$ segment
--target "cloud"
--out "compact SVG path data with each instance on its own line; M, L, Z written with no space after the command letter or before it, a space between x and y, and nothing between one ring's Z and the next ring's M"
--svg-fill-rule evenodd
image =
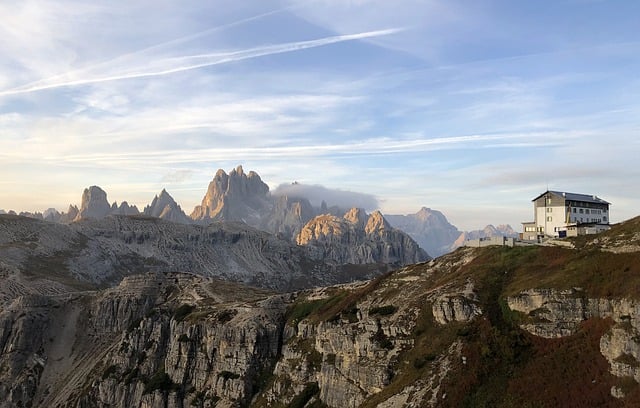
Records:
M313 206L320 206L323 200L329 206L337 206L345 209L354 207L363 208L366 210L371 210L379 208L378 201L374 195L356 192L337 189L332 189L319 185L308 185L297 183L291 184L281 184L271 193L276 196L285 196L301 198L305 198L311 202Z
M35 92L50 89L101 83L129 79L162 76L185 71L260 57L303 50L343 42L390 35L403 30L399 28L392 28L345 35L331 36L313 40L292 42L274 45L256 47L237 51L221 53L213 53L158 59L148 62L144 66L130 67L122 72L108 73L100 73L94 76L68 79L60 79L56 77L51 81L39 81L33 84L2 91L0 91L0 96L14 95Z
M149 164L174 166L224 160L234 160L238 161L282 158L292 159L328 157L359 157L389 155L462 149L484 149L495 146L500 142L511 144L518 140L522 141L535 140L536 146L555 145L579 137L581 132L554 132L550 131L458 136L452 137L430 138L425 137L401 140L397 140L390 137L369 139L354 141L327 143L310 142L297 145L290 139L275 140L268 144L249 146L243 143L232 146L205 148L198 146L194 148L173 145L158 149L110 149L112 138L102 138L89 147L84 139L77 142L82 145L82 149L72 153L66 149L58 150L53 146L46 152L42 152L40 162L61 165L88 165L121 168L131 166L136 169ZM0 157L7 161L14 160L21 161L28 160L32 153L32 147L40 141L35 138L29 146L22 146L17 142L13 150L0 152Z

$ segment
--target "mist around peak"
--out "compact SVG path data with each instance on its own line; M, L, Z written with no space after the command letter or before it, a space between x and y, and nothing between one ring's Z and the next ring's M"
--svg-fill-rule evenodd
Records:
M379 208L379 204L378 200L374 195L346 190L332 189L318 184L310 185L295 182L289 184L283 183L276 187L271 194L274 196L286 196L307 199L313 206L320 207L324 201L328 207L336 206L342 208L360 208L369 211Z

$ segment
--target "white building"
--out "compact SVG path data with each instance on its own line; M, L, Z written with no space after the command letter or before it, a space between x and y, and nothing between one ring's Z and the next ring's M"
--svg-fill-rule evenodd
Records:
M610 203L594 195L589 195L555 191L547 191L533 199L535 221L523 223L522 240L539 240L546 237L557 237L574 236L600 232L609 228L609 207Z

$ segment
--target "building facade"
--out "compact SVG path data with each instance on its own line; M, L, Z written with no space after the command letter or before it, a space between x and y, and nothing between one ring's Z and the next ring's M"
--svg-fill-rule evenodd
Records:
M580 194L556 191L547 191L532 200L534 207L534 222L523 222L523 230L522 239L531 241L549 237L557 237L574 236L589 233L597 233L609 228L609 209L610 203L594 195Z

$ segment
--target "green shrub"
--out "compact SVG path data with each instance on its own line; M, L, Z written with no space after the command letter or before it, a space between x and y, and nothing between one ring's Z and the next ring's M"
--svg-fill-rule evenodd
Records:
M145 386L144 391L145 394L155 392L153 391L159 390L168 392L177 390L178 386L171 379L167 373L162 370L159 370L145 382Z
M234 310L228 310L228 309L219 312L216 317L218 322L222 323L226 323L230 321L234 318L238 311Z
M142 318L136 318L131 321L127 328L127 332L129 333L133 331L137 328L138 328L142 320Z
M380 326L377 331L371 338L372 341L376 343L380 347L387 350L390 350L394 348L394 344L393 343L384 332Z
M225 380L224 381L236 379L240 378L240 376L239 374L228 371L224 370L226 371L223 371L218 374L218 378L222 378Z
M174 313L173 318L175 320L178 322L182 321L188 315L195 309L195 306L187 304L182 304L182 305L178 307Z
M107 367L103 373L102 378L104 380L115 375L116 374L118 370L118 366L114 364Z
M123 374L123 381L125 385L129 385L138 379L139 371L138 367L135 368L126 370Z
M375 307L370 309L369 314L370 315L375 315L386 316L394 314L398 309L396 306L390 305L384 305L386 306Z

